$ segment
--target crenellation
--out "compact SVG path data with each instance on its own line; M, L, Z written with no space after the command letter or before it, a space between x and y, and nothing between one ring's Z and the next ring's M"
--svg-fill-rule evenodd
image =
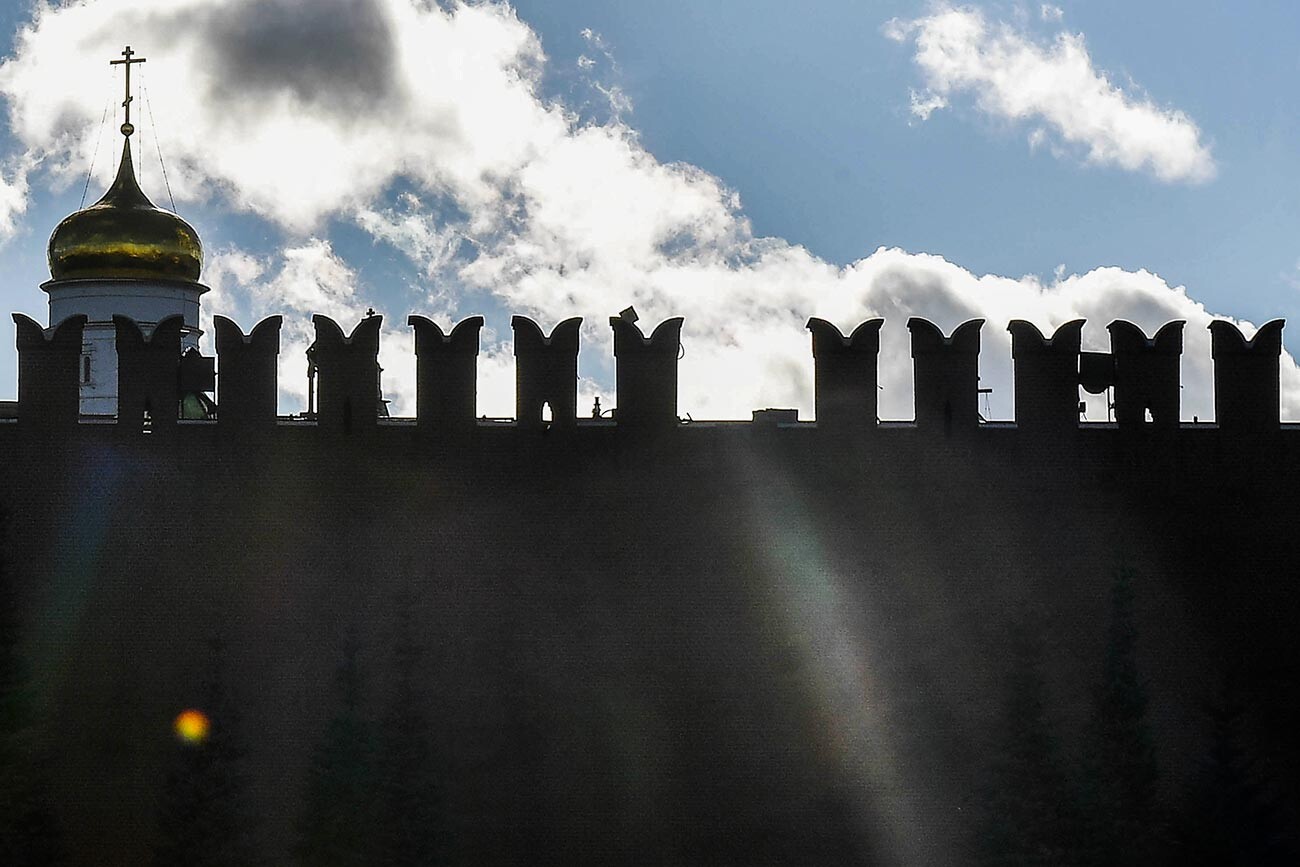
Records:
M21 425L45 429L76 426L79 416L82 341L88 316L82 314L70 316L47 331L25 314L13 313L16 330L16 345L19 355L18 390L18 420Z
M1247 341L1237 325L1224 320L1212 321L1209 326L1214 364L1215 420L1222 429L1237 432L1254 432L1278 429L1280 421L1280 359L1285 319L1275 319L1260 326L1253 338Z
M610 317L616 366L617 407L614 415L621 429L661 430L674 427L678 423L677 404L678 364L681 349L680 334L684 321L682 317L670 318L659 324L647 339L635 322L621 316Z
M218 380L218 422L223 426L243 431L270 428L276 421L278 381L277 365L283 316L275 315L262 319L247 336L235 322L223 316L213 316L216 349L220 365Z
M1046 338L1032 322L1017 319L1010 322L1007 328L1011 335L1015 394L1015 419L1019 427L1060 434L1076 429L1079 421L1078 392L1080 381L1080 356L1083 319L1072 320L1058 326L1051 338Z
M978 411L980 332L985 320L973 319L959 325L947 338L937 326L925 319L912 316L906 324L912 336L912 354L914 361L914 395L916 424L921 430L942 431L944 436L976 430L981 419Z
M885 319L877 318L863 321L846 337L838 327L826 320L814 317L808 320L806 327L811 333L814 362L815 415L819 429L841 432L874 431L878 422L878 360L881 330Z
M382 316L368 315L346 336L334 319L318 314L311 317L316 330L316 338L309 351L309 364L315 368L317 401L316 415L320 427L334 432L351 433L374 429L381 405L378 356Z
M1150 338L1134 324L1121 320L1110 323L1111 353L1081 351L1082 318L1060 324L1049 338L1027 319L1009 322L1015 389L1015 429L1065 440L1080 427L1079 389L1113 397L1114 424L1090 422L1087 427L1166 431L1181 430L1179 369L1184 321L1166 323ZM218 399L212 417L223 431L266 431L276 427L281 316L263 318L247 335L227 317L214 316L216 360L184 346L184 321L172 315L151 330L126 316L115 316L121 418L141 419L141 428L175 427L177 402L188 391L211 392L214 360ZM547 336L531 318L514 316L517 414L511 429L590 428L594 421L626 431L669 431L686 424L678 417L677 396L683 317L667 318L647 337L631 318L610 317L617 380L616 407L602 419L577 419L577 364L581 318L565 319ZM314 387L304 423L339 433L372 429L385 413L378 358L382 317L369 314L348 334L330 317L315 315L316 339L307 354ZM488 420L477 416L477 363L484 317L467 317L446 332L429 318L412 314L407 321L413 331L417 359L416 416L408 422L426 438L472 437ZM808 319L815 375L815 426L822 436L868 438L889 425L877 417L879 345L883 319L861 321L847 336L829 320ZM915 419L900 427L950 436L993 427L979 413L980 320L967 321L947 335L927 319L909 318L915 374ZM1249 341L1231 321L1211 322L1217 427L1233 433L1280 431L1280 362L1284 319L1263 324ZM15 312L16 344L20 355L17 417L29 426L66 426L90 420L75 408L84 316L73 316L50 330ZM551 421L543 420L543 406L550 406Z
M1176 320L1165 324L1149 339L1137 325L1124 320L1115 320L1107 326L1111 339L1114 368L1114 401L1115 419L1122 430L1148 427L1158 431L1176 430L1180 421L1180 367L1184 321Z
M464 434L475 430L477 395L477 364L480 331L484 324L483 316L473 316L461 321L445 334L435 322L423 316L411 315L407 322L414 330L417 361L417 424L423 434Z
M516 418L519 429L542 429L545 425L543 418L543 406L550 405L553 428L570 428L576 426L577 406L577 362L581 317L569 318L556 325L549 336L545 335L535 321L527 317L517 315L511 317L516 359Z
M152 433L164 433L174 429L178 418L177 403L178 374L185 321L182 315L176 314L160 320L147 337L135 319L114 314L115 344L118 360L118 432L129 436L139 430L147 430Z

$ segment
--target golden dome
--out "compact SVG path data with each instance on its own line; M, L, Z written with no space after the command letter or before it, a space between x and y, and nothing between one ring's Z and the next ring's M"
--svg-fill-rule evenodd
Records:
M57 280L117 278L138 278L194 282L198 280L202 263L202 247L197 232L184 220L172 213L155 207L140 189L134 174L129 144L127 140L115 182L98 202L65 218L54 230L48 245L48 261L52 279Z

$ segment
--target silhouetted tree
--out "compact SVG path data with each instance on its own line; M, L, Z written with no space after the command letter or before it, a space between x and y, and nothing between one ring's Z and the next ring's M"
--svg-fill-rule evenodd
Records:
M50 865L60 863L62 854L62 832L49 801L40 758L41 738L35 722L30 684L20 652L21 628L18 613L18 596L6 559L8 543L6 513L0 508L0 865Z
M335 676L339 704L337 712L330 721L323 740L314 751L306 785L304 812L300 823L297 853L301 864L325 867L372 864L375 857L374 830L377 818L378 754L375 732L363 709L362 680L357 661L358 647L350 635L346 640Z
M483 761L474 774L490 838L473 840L474 850L488 853L487 859L499 863L514 863L531 858L543 861L561 859L555 850L555 838L546 832L554 828L557 805L545 797L547 736L549 730L538 671L539 657L536 642L531 638L523 610L510 606L496 619L486 645L491 656L481 668L493 691L494 724L481 743Z
M413 637L410 599L402 599L398 603L391 668L392 682L389 707L382 724L377 835L380 863L430 865L442 862L446 851L441 779L443 773L435 746L436 733L425 704L427 698L420 686L422 650Z
M1220 700L1208 710L1211 726L1211 746L1203 762L1191 802L1182 823L1177 861L1190 867L1234 867L1300 864L1300 851L1294 831L1294 808L1279 795L1279 788L1252 743L1247 726L1247 703L1230 682L1226 682Z
M1095 697L1094 710L1085 756L1087 833L1093 862L1110 865L1149 864L1157 858L1163 841L1163 828L1156 811L1157 764L1146 715L1148 697L1137 666L1137 632L1133 610L1133 592L1130 573L1120 570L1112 584L1111 611L1102 681Z
M1010 634L1010 658L1005 680L1005 697L999 743L990 762L988 784L983 802L985 811L977 854L982 863L1014 865L1057 865L1073 863L1077 856L1077 809L1064 758L1049 715L1042 669L1042 642L1039 634L1022 622L1013 625Z
M209 736L197 742L178 740L159 809L160 840L153 859L156 865L200 867L257 863L251 841L253 815L247 805L247 784L243 768L244 750L240 739L238 714L224 684L224 647L218 639L211 642L210 668L202 683L203 705L199 708L210 720Z

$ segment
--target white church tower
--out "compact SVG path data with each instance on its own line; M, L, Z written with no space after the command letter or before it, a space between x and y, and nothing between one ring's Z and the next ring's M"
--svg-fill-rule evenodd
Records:
M60 221L47 245L51 279L40 286L49 295L49 320L51 328L73 314L87 315L79 374L82 415L112 416L117 412L117 360L113 314L134 318L147 337L160 320L175 314L183 315L182 351L198 346L200 296L209 289L199 282L203 251L197 232L178 215L155 207L138 186L132 162L130 138L135 129L130 121L130 65L145 62L127 46L122 59L110 63L123 65L126 72L125 122L120 126L124 139L121 161L113 184L100 200Z

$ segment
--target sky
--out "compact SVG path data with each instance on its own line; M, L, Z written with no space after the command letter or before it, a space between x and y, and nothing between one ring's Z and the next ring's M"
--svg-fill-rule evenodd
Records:
M1186 319L1182 415L1213 417L1209 320L1231 318L1247 333L1277 316L1300 322L1300 53L1300 6L1290 2L1017 2L664 0L651 4L585 0L467 3L402 0L98 0L0 7L0 266L8 308L47 321L45 244L56 222L105 190L120 152L121 72L109 64L128 42L147 62L135 74L135 161L145 193L196 226L205 244L204 313L230 315L247 330L267 314L282 313L281 410L304 410L312 313L332 315L348 332L369 307L383 313L383 388L395 414L414 413L413 312L448 326L472 314L486 316L479 370L479 413L513 415L512 313L532 316L547 330L567 316L584 316L578 406L615 405L609 316L634 304L647 335L665 317L685 316L678 409L694 418L746 418L756 407L787 406L813 417L809 316L828 318L847 333L862 319L882 316L881 416L913 416L907 317L927 316L947 332L969 318L985 318L980 367L989 417L1010 418L1013 392L1007 321L1027 318L1047 333L1072 318L1086 318L1085 349L1108 350L1107 322L1129 318L1151 334L1167 320ZM1300 372L1288 352L1282 359L1283 418L1300 420ZM0 400L16 394L16 355L0 350ZM1104 404L1090 400L1087 418L1104 420Z

